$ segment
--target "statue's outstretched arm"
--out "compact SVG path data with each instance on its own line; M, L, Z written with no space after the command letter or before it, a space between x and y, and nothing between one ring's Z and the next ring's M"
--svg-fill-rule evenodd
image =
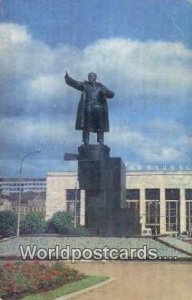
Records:
M115 94L115 93L103 85L102 86L102 92L105 96L105 97L109 98L113 98Z
M65 80L66 84L67 84L72 87L78 90L82 91L83 89L83 83L75 80L70 77L66 71L65 78Z

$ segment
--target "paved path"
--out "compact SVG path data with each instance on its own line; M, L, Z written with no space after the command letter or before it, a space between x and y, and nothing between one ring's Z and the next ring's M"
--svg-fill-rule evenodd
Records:
M177 237L172 237L168 236L166 237L159 237L158 240L165 242L172 246L177 247L175 248L183 250L185 251L192 255L192 244L189 243L180 239Z
M88 292L84 294L73 297L74 300L142 300L192 300L192 264L181 263L135 262L108 262L104 263L100 262L89 262L83 263L78 262L73 266L86 274L100 274L109 276L115 278L115 280L97 289Z

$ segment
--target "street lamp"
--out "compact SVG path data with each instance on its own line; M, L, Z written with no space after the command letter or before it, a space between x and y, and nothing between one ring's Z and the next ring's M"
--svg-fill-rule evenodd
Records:
M24 161L27 157L37 153L40 153L41 151L39 148L38 150L30 152L23 156L23 157L20 162L19 173L19 192L18 207L17 224L17 233L16 233L18 237L20 234L20 227L21 211L20 212L21 205L21 201L22 189L21 185L22 179L22 175L21 177L22 173L23 163Z
M77 226L77 200L78 202L77 191L78 193L77 184L75 187L75 198L74 196L75 200L74 198L75 202L74 200L75 207L74 205L74 228L78 227Z

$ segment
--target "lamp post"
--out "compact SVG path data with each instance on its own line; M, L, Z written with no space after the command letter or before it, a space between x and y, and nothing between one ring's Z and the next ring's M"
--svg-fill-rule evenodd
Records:
M20 234L20 226L21 212L20 210L21 206L21 202L22 188L21 184L22 182L22 178L21 174L22 176L23 163L24 161L27 157L37 153L40 153L41 151L42 150L38 150L30 152L23 156L23 157L20 162L19 173L19 193L18 206L17 223L17 230L16 235L19 236Z
M77 226L77 200L78 202L77 191L78 193L77 184L75 187L75 197L74 201L75 199L74 205L75 203L74 210L74 228L78 227Z

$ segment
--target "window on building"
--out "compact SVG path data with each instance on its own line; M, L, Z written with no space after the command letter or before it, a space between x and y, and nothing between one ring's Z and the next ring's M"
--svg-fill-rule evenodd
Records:
M145 206L146 204L146 226L147 228L151 228L152 232L152 234L154 234L156 235L160 233L160 201L158 200L153 200L155 199L146 201Z
M71 214L73 216L74 220L75 223L75 217L76 219L76 224L79 224L80 222L80 202L78 201L74 202L76 201L67 201L67 212Z
M138 215L139 215L139 209L140 209L139 207L140 203L139 205L140 195L140 190L138 189L127 189L126 192L126 196L127 208L130 209L133 214Z
M159 225L160 223L160 205L159 201L147 201L146 204L146 224L151 224L156 225L154 224Z
M179 231L179 221L180 217L179 206L179 201L167 201L166 204L166 230L169 231Z
M180 200L180 190L178 189L166 189L165 192L165 199L168 200Z
M188 200L192 200L192 189L185 189L185 199Z
M126 192L126 199L129 200L140 200L140 190L138 189L127 189Z
M160 200L160 189L155 188L153 189L145 189L145 199L148 200Z
M80 198L80 190L78 189L67 189L66 192L66 197L67 201L71 201L77 199L79 200Z
M74 218L74 223L75 221L77 225L80 221L80 190L78 189L68 189L66 190L67 208L67 212L71 214Z
M128 208L134 213L139 214L139 201L134 201L136 200L132 201L127 201L127 208Z
M190 201L186 201L186 230L192 230L192 200Z
M180 194L180 190L178 189L167 189L165 190L166 208L166 230L169 231L179 231L180 225L180 210L179 206Z
M71 201L72 202L67 202L67 212L72 214L73 216L75 209L75 203Z
M146 209L146 226L147 228L151 228L152 234L159 234L160 230L160 189L156 188L153 188L149 189L145 189L145 195L146 203L145 201Z

